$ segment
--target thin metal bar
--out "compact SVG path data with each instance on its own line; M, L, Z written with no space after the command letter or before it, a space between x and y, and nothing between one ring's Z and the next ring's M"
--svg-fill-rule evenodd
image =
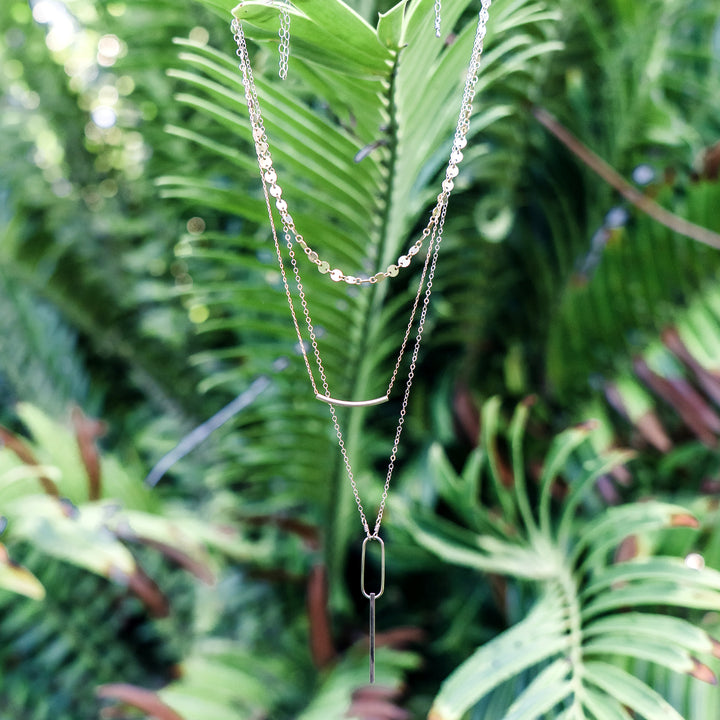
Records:
M170 468L202 443L216 430L254 402L272 383L271 379L264 375L256 378L247 389L211 417L182 438L177 445L157 462L145 479L147 485L154 487ZM283 371L289 364L286 358L279 358L273 362L272 367L273 371Z
M388 402L389 398L387 395L370 400L360 401L349 401L337 399L317 393L315 398L332 405L337 405L342 406L353 407L370 406L377 405Z
M369 681L371 685L375 682L375 603L376 595L371 592L369 600L370 600L369 613Z

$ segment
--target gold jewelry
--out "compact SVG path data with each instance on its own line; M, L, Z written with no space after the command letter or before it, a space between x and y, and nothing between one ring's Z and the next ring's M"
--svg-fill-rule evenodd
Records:
M280 10L280 26L278 34L280 40L279 47L279 76L281 80L287 79L290 45L290 27L289 0L282 0L282 4Z
M390 265L387 270L369 278L349 276L320 259L297 232L274 171L246 43L241 23L235 17L232 27L237 49L266 205L280 272L293 323L310 382L316 398L328 404L340 451L365 533L362 549L360 590L369 601L370 683L375 681L375 602L383 594L385 585L385 545L379 534L396 461L430 301L449 198L467 140L474 96L491 0L481 0L481 8L451 153L441 192L421 237L395 265ZM418 253L426 238L429 244L409 320L385 395L371 400L357 401L338 400L332 397L308 305L295 250L298 244L322 273L329 273L332 280L355 284L375 283L387 277L396 277L400 267L407 267L412 257ZM372 532L361 500L335 407L340 405L353 407L375 405L387 401L396 379L414 326L418 308L420 309L406 382L382 494ZM273 213L271 197L280 215L286 247L312 351L323 392L319 390L296 311ZM365 577L365 558L367 545L370 541L379 543L381 551L381 570L380 585L375 593L367 590ZM439 1L435 9L439 14Z
M402 269L409 267L413 258L421 250L425 240L430 234L454 186L454 179L459 173L458 166L463 158L463 151L467 144L466 136L469 128L469 119L472 112L472 97L468 99L464 93L454 140L440 194L428 222L419 239L402 255L385 269L371 276L362 276L350 274L339 268L334 268L314 250L297 230L286 200L282 197L283 191L278 182L278 175L274 168L252 75L250 75L250 95L246 94L256 152L263 179L269 186L269 191L280 214L284 228L291 233L295 242L322 274L328 274L331 280L352 285L374 284L388 278L396 277ZM480 58L490 3L483 2L479 16L477 30L466 81L466 87L476 85L480 63ZM238 57L247 56L249 61L244 35L238 32L240 22L234 18L232 27L238 50ZM436 0L436 31L439 32L439 0ZM281 41L281 52L289 47L289 31L287 42ZM289 28L289 14L285 25L281 19L281 34L284 27ZM283 70L287 74L287 58ZM283 64L281 53L281 78Z

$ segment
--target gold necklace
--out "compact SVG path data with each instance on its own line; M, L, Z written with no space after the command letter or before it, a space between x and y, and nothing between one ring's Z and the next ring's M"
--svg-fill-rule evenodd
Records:
M367 278L349 275L320 258L297 231L274 169L247 47L241 23L235 17L231 25L236 45L266 205L280 272L293 323L310 382L316 398L328 404L340 451L365 534L362 545L360 590L369 601L370 683L375 681L375 602L385 591L385 545L379 533L393 475L430 301L449 198L467 142L467 136L491 0L481 0L481 7L452 148L441 191L429 220L420 237L398 261L385 270ZM343 281L352 285L372 284L398 275L400 268L408 267L412 258L420 251L427 238L428 248L409 320L385 395L369 400L351 401L332 398L305 292L294 247L299 246L322 274L329 274L332 281ZM418 308L420 309L410 363L382 494L374 526L371 531L356 482L335 407L339 405L352 407L376 405L388 401L415 324ZM272 208L273 200L280 217L287 251L322 390L318 387L295 307ZM380 584L375 592L367 590L365 575L367 545L370 541L380 544Z
M332 265L315 251L297 230L286 200L282 198L282 189L278 183L278 176L273 166L251 69L246 45L240 22L234 18L232 28L238 48L237 53L240 58L246 57L248 73L243 70L243 76L254 141L262 176L269 186L270 194L274 199L284 227L291 235L320 273L329 275L331 280L352 285L374 284L388 278L396 277L402 269L409 267L413 258L422 248L423 242L435 224L454 186L454 179L458 174L458 166L463 158L463 150L467 144L466 135L469 128L469 119L472 112L472 99L479 69L479 64L490 2L483 0L472 54L468 69L466 84L453 146L451 151L441 192L420 239L409 247L406 252L384 270L370 276L354 275ZM287 75L287 62L289 17L285 8L281 16L281 78ZM468 96L468 86L472 87L472 94Z

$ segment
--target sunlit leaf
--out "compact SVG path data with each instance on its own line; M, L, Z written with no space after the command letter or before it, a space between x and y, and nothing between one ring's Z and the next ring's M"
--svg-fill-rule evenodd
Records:
M5 546L0 542L0 588L23 595L36 600L42 600L45 596L45 589L38 579L29 571L12 562Z

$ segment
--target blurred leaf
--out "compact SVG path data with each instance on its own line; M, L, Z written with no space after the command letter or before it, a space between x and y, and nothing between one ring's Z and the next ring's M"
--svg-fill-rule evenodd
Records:
M45 596L45 589L38 579L31 573L27 570L15 564L11 561L6 547L0 542L0 587L6 590L24 595L35 600L42 600Z
M662 718L662 708L671 707L643 680L632 677L616 694L604 668L624 679L625 672L605 661L642 661L665 667L678 674L716 683L712 670L694 655L709 658L715 654L715 642L687 617L674 617L669 613L720 609L720 572L689 567L682 559L659 556L621 561L613 560L627 536L646 536L665 528L698 528L698 520L683 506L651 500L602 509L595 519L571 522L570 518L603 472L628 459L628 453L618 450L598 456L589 440L590 424L569 429L548 440L546 457L539 472L540 502L532 510L525 478L527 461L522 447L527 423L527 402L518 407L507 431L501 431L499 402L495 399L487 402L483 412L483 442L477 456L484 461L477 472L494 474L497 507L524 509L516 515L525 522L507 531L506 538L491 524L475 522L481 515L481 495L445 491L442 495L460 522L447 520L397 498L392 506L394 516L418 543L445 561L509 578L509 586L532 583L539 598L512 626L481 646L448 677L436 698L430 717L437 720L459 719L473 707L488 707L496 699L498 719L531 720L562 705L559 717L625 719L625 711L615 700L641 716ZM432 463L443 488L461 488L463 480L444 457ZM563 498L562 513L554 514L550 486L560 482L566 472L574 479L569 496ZM500 466L499 451L509 442L513 467ZM523 688L512 703L502 692L508 682ZM562 532L554 532L558 521Z
M591 661L586 663L587 681L603 690L609 695L616 698L625 705L649 720L682 720L682 716L666 701L656 693L646 684L631 675L616 667L605 663Z

